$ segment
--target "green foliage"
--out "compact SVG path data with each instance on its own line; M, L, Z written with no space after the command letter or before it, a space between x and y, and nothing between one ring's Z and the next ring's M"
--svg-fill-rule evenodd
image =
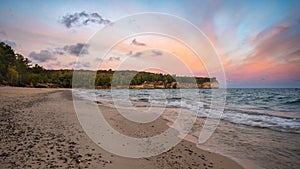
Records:
M15 54L13 50L10 46L5 44L6 43L1 42L0 45L0 77L1 83L8 83L8 80L12 80L8 78L8 70L9 66L15 66L16 64L16 58ZM11 68L10 71L13 71Z
M44 87L65 87L70 88L72 85L72 78L73 70L46 70L42 67L36 64L33 66L30 65L31 61L20 54L16 54L12 48L8 45L2 42L0 44L0 84L7 84L15 86L21 86Z
M19 84L18 83L19 78L18 73L16 70L16 67L14 66L9 66L7 72L7 80L8 80L10 84L15 85Z

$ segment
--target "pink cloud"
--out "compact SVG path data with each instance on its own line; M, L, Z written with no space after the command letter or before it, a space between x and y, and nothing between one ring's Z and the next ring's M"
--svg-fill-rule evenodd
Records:
M232 70L227 72L228 77L232 80L239 81L248 80L248 81L260 79L262 78L268 81L285 80L290 81L300 79L300 51L299 53L300 36L299 23L293 24L279 24L272 27L264 30L257 35L254 40L249 43L254 46L254 48L249 56L245 59Z

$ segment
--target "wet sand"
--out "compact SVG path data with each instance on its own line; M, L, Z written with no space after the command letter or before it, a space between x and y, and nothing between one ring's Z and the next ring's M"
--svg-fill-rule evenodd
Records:
M121 157L113 154L104 150L95 144L85 133L80 125L73 107L73 103L71 94L71 90L15 88L11 87L0 87L0 128L1 132L0 137L0 168L98 168L121 169L143 169L169 169L184 168L205 169L212 168L235 169L244 168L236 162L224 156L197 148L194 143L184 140L168 151L159 155L147 158L141 158L137 159ZM168 128L166 119L161 118L146 124L132 124L125 121L125 119L117 115L117 110L101 105L99 105L112 127L130 136L139 137L154 135ZM147 129L151 126L151 130Z

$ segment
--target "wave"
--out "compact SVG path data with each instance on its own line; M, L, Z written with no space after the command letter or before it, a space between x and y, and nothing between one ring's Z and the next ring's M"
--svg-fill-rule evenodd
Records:
M168 98L166 99L172 101L175 100L173 101L177 100L181 100L183 98L179 97L170 97L172 98Z
M224 112L223 115L222 120L224 120L237 124L241 124L259 128L266 128L277 131L284 132L296 133L300 133L300 119L288 118L281 117L263 114L257 115L259 114L250 114L235 112L229 111L231 112Z
M282 100L278 102L266 103L259 103L264 99L251 99L254 100L258 100L257 102L253 102L249 103L248 101L240 103L238 103L239 97L242 97L242 93L237 97L235 97L228 100L233 102L231 104L226 106L225 110L222 115L221 120L227 121L232 123L239 124L256 127L257 128L266 128L282 132L300 133L300 118L286 117L278 112L286 112L292 112L288 107L295 107L287 105L296 105L300 104L300 99L294 100L290 100L285 102L286 105L279 108L285 108L278 110L276 106L282 106ZM202 118L206 118L208 116L210 107L210 95L204 96L206 97L200 99L193 95L194 91L185 91L185 93L177 93L172 90L165 90L165 92L169 92L163 97L158 97L162 94L151 90L152 94L147 90L141 90L140 93L134 93L130 95L130 101L134 103L143 103L135 105L142 106L149 106L145 104L149 102L151 106L160 107L167 107L187 109L193 112L197 113L198 117ZM122 103L128 101L128 97L124 97L124 91L122 94L122 90L119 91L112 96L110 91L80 91L79 93L86 97L94 96L96 92L97 99L101 99L102 104L108 103L113 105L115 100L122 105ZM268 107L274 105L275 108L269 110ZM281 94L279 98L288 98ZM249 98L243 95L244 99ZM259 109L263 107L263 110ZM270 97L267 99L271 99ZM113 102L113 98L115 99Z
M283 104L286 104L299 105L300 105L300 99L299 99L292 101L288 101Z
M147 98L139 98L138 101L145 102L149 102L149 99Z

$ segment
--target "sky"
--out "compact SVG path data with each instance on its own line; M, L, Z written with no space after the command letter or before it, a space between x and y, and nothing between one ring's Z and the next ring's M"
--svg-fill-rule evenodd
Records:
M71 69L76 67L82 69L90 69L96 63L99 69L129 69L159 72L181 75L210 76L214 74L206 61L201 60L185 42L192 42L201 37L192 35L192 31L180 28L183 35L189 38L185 41L179 40L170 36L160 36L156 34L141 34L122 39L112 47L106 56L94 56L101 47L92 44L96 39L106 41L125 31L131 31L125 29L115 33L100 36L103 30L125 18L135 14L149 12L169 14L184 19L201 31L210 43L205 43L204 48L210 49L210 44L215 49L218 59L222 66L222 70L225 74L227 87L255 88L300 87L300 1L286 0L251 0L247 1L231 0L205 1L207 0L171 1L154 0L124 1L87 1L30 1L10 1L1 1L0 12L0 40L12 46L15 51L32 60L32 64L38 64L48 69ZM174 34L178 29L178 25L174 24L161 29ZM144 25L153 27L150 22L145 21ZM85 60L77 64L77 60Z

